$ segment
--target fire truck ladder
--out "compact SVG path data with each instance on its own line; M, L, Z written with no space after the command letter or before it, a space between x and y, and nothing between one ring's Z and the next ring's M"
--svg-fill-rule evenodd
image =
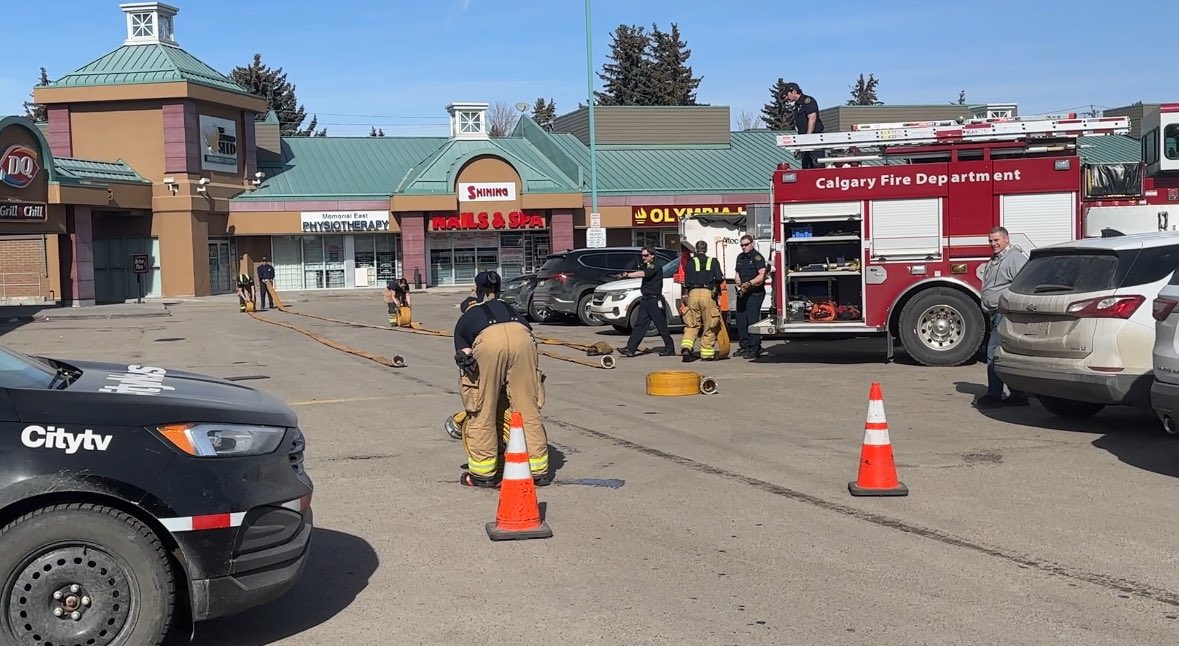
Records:
M884 149L894 146L996 142L1043 138L1070 138L1130 133L1129 117L1100 117L1096 118L1078 118L1023 120L1016 118L977 119L959 121L932 121L897 123L861 124L851 131L813 134L778 135L777 146L796 151L857 148L875 148Z

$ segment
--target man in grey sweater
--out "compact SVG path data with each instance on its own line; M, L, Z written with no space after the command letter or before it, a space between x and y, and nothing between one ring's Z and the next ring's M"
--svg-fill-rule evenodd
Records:
M1003 398L1004 384L995 372L994 358L999 345L998 329L1003 319L1003 314L998 310L1000 297L1007 292L1012 281L1028 260L1028 255L1020 248L1011 244L1008 231L1003 227L994 227L989 232L988 238L993 254L985 269L982 290L982 308L990 323L990 332L987 349L987 366L988 385L986 394L978 398L973 404L979 408L991 408L1014 405L1019 406L1028 405L1028 397L1023 393L1012 389L1009 397Z

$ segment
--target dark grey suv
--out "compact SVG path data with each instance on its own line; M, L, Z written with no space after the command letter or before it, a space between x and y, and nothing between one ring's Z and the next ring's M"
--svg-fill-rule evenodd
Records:
M585 325L603 325L604 322L590 315L589 309L594 289L599 285L611 281L614 274L637 269L641 266L641 247L605 247L571 250L549 255L537 274L537 281L530 309L531 318L538 321L548 321L559 315L575 316ZM657 267L678 256L673 249L655 248Z

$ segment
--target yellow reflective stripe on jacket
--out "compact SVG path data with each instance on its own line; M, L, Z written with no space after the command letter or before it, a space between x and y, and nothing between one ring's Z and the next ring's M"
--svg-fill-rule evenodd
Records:
M468 458L468 470L471 474L479 476L487 476L492 475L496 472L497 462L497 458L494 458L478 461Z
M699 256L694 254L693 258L695 271L699 272L700 270ZM710 270L713 259L710 255L706 260L705 269Z

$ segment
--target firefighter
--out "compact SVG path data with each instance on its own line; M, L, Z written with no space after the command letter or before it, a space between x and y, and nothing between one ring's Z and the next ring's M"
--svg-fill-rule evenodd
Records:
M253 291L254 286L254 282L250 275L246 273L242 273L238 275L237 286L237 290L239 298L239 312L247 312L247 303L253 303L255 299Z
M761 353L761 336L749 332L748 327L760 320L760 315L765 296L765 283L768 270L764 257L756 250L752 237L745 234L740 240L742 252L737 256L735 270L739 282L737 289L737 322L740 348L735 356L751 359L757 359Z
M614 279L631 278L641 278L640 299L637 306L639 313L626 346L618 351L622 356L634 357L650 323L654 324L665 345L659 356L674 356L674 343L668 327L663 295L663 278L661 268L656 265L656 258L652 249L644 246L641 250L642 267L638 270L614 274Z
M824 132L824 126L819 114L818 102L812 97L803 93L798 83L791 82L786 84L786 98L794 104L793 117L796 131L800 134L818 134ZM801 152L801 168L806 169L819 167L815 160L824 155L823 150Z
M720 284L723 280L719 262L707 255L707 242L698 240L695 245L695 252L686 267L684 276L685 304L687 308L683 315L685 326L680 351L684 362L689 362L695 359L692 352L697 336L701 338L700 358L709 361L716 359L716 342L721 320L718 302Z
M405 294L400 290L400 286L398 282L393 280L388 280L384 294L384 301L387 305L388 321L391 326L396 327L400 325L400 316L401 308L405 304Z
M498 462L501 417L499 400L501 391L505 391L508 405L523 416L525 438L529 455L529 464L535 484L545 486L553 480L549 471L547 434L540 413L545 397L537 347L530 324L518 315L511 306L498 299L501 280L495 271L485 271L475 276L476 294L464 300L460 307L462 311L454 330L455 360L460 369L459 391L463 406L469 417L463 440L468 459L466 472L459 478L462 485L475 487L494 488L502 477Z

